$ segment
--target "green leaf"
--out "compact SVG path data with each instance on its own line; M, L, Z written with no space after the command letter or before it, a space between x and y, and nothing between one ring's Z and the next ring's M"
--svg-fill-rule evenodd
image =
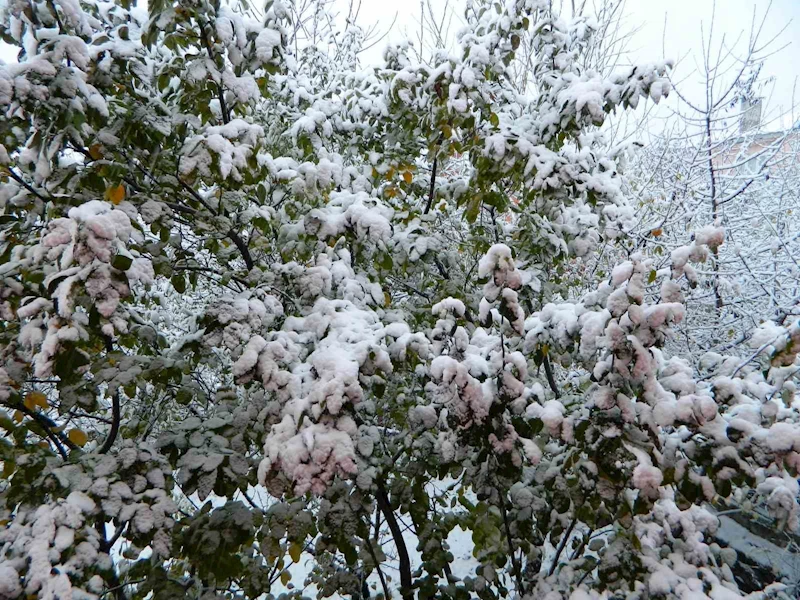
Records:
M66 381L71 381L80 376L79 368L89 364L89 360L84 352L76 348L73 343L65 343L62 346L55 362L53 371L57 376Z
M133 257L122 254L117 254L112 258L111 266L121 271L127 271L131 266L133 261Z
M354 546L348 541L343 541L340 545L340 549L344 555L346 563L349 565L353 565L356 564L358 558L358 554Z
M175 273L171 279L171 282L175 290L179 293L183 294L186 290L186 281L183 273Z
M464 214L466 219L469 223L473 223L476 221L480 208L482 200L480 196L477 195L470 199L467 209Z

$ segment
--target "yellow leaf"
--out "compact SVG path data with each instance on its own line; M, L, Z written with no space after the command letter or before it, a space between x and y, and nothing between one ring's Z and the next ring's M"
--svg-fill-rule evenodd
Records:
M281 574L280 579L281 583L284 585L288 584L292 577L290 573L287 571L285 571Z
M23 413L21 411L17 410L14 414L13 418L15 422L20 423L23 421L23 417L24 417Z
M291 543L288 551L290 556L295 563L299 562L302 552L302 546L297 543Z
M391 295L387 292L384 293L385 306L389 306L391 303Z
M125 188L123 184L111 187L106 190L106 198L112 202L113 204L118 205L125 197Z
M411 184L412 182L413 177L411 172L407 171L406 170L403 174L403 178L407 184Z
M88 441L88 437L86 433L79 429L70 429L67 435L69 440L79 447L83 447Z
M90 156L93 160L99 160L103 158L103 154L102 153L100 144L95 144L90 146L88 152Z
M44 409L48 408L48 404L46 396L41 392L35 391L25 395L24 403L27 409L33 411L37 405Z

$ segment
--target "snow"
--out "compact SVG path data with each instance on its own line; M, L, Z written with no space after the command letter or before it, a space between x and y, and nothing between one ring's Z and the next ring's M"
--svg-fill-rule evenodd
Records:
M725 239L725 230L722 228L709 225L699 229L695 233L695 241L698 245L707 246L713 250L717 248L723 244Z
M448 313L452 313L456 316L461 317L465 316L466 309L464 303L460 300L455 298L449 297L437 303L432 307L431 312L435 315L442 317L446 316Z
M0 596L7 598L15 598L22 594L23 590L22 586L20 584L19 575L17 571L7 564L0 564Z
M496 479L510 478L511 526L518 531L531 518L571 523L575 509L546 505L577 474L583 491L655 502L654 506L606 535L590 551L612 569L638 540L637 558L645 570L630 592L721 599L733 597L732 578L710 546L718 521L700 505L680 509L665 471L698 487L707 500L740 473L755 478L757 491L780 524L796 527L798 485L786 470L800 465L794 378L800 329L795 323L764 325L750 338L754 355L729 356L717 345L704 362L675 351L675 330L686 318L685 302L716 260L727 233L718 225L696 228L692 242L631 252L610 242L639 236L617 159L601 127L609 113L648 96L657 102L670 91L664 64L641 66L604 77L580 61L597 24L550 17L546 0L514 0L470 18L455 53L440 52L421 65L407 45L386 50L386 65L361 72L318 51L319 65L293 54L287 7L273 2L260 23L225 5L209 16L218 61L201 52L139 46L147 14L104 5L88 14L73 0L56 1L74 37L11 15L9 29L30 52L21 64L0 66L0 100L9 118L23 124L33 103L92 117L65 133L37 128L47 148L15 126L18 147L0 153L51 200L46 203L11 182L0 194L3 212L34 232L0 267L0 317L12 325L11 362L0 369L0 399L15 397L35 378L53 378L54 363L67 341L88 350L90 364L75 375L99 395L122 394L125 434L101 457L100 434L63 464L48 456L41 479L60 485L41 506L16 508L1 536L0 593L79 598L104 591L92 565L112 557L101 548L96 522L130 522L124 536L148 540L141 556L155 564L169 555L175 517L182 519L171 497L172 474L188 492L187 502L221 502L212 490L251 478L251 463L258 464L259 489L310 508L307 518L349 537L364 513L372 515L376 480L385 483L403 513L405 462L455 474L455 480L426 479L424 493L440 497L456 577L474 576L478 590L509 577L485 557L506 546L482 529L500 520ZM111 165L131 148L117 124L121 103L90 85L91 80L122 86L144 135L158 135L179 164L162 165L157 151L133 155L156 179L127 171L124 202L85 201L55 180L69 169L84 172L100 160L64 155L67 143L97 149ZM539 572L531 598L598 600L594 579L576 589L576 567L564 558L551 578ZM537 33L530 37L536 96L505 88L506 60L526 19ZM220 97L201 113L182 112L184 84L171 67L180 58L188 83L219 83L230 114L223 119ZM584 443L625 443L611 465L631 479L612 485L598 476L604 456L574 452L582 430ZM486 223L490 196L478 196L480 225L463 225L460 215L479 193L513 201L519 210ZM433 210L423 214L430 143L440 144L442 162ZM424 552L438 552L439 534L408 529L413 566L427 568ZM452 132L436 142L405 126L415 114L450 122ZM165 280L165 271L196 265L201 284L178 295ZM520 559L531 568L555 561L556 535ZM189 391L189 406L168 404L171 422L140 407ZM59 407L46 413L64 423L75 388L56 382ZM157 449L140 448L129 437L152 426L161 433ZM80 409L106 414L108 401L93 394L78 398ZM256 264L245 272L232 232L239 232ZM168 32L183 15L170 9L149 25ZM132 68L131 89L116 80L120 61ZM151 199L161 182L182 197ZM489 513L469 514L456 506L459 498ZM293 575L310 573L306 565L294 565ZM588 529L578 522L573 541ZM122 22L130 39L118 40Z
M780 576L788 577L790 581L796 580L797 575L800 570L800 556L776 545L771 541L754 534L728 516L719 516L720 525L715 535L718 540L744 555L749 559L769 569L776 571Z
M269 28L264 28L258 35L255 42L256 52L256 56L262 61L267 63L272 62L273 58L274 49L281 47L281 37L280 32Z
M651 465L640 464L635 467L633 474L633 485L638 489L645 493L652 494L656 493L663 480L663 475L660 469Z

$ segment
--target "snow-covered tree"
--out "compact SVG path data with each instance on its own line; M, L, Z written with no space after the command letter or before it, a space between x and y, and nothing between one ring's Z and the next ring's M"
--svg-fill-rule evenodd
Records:
M692 232L706 226L724 225L726 243L714 250L712 260L688 274L693 288L686 301L691 310L676 341L684 355L696 361L708 350L746 353L751 331L767 318L782 323L800 314L799 265L796 259L800 250L800 197L796 194L800 173L800 130L796 124L783 130L786 116L769 109L769 81L759 77L765 59L775 51L776 40L764 41L767 12L754 16L749 32L741 32L734 45L711 26L704 32L699 44L704 50L695 72L673 73L682 83L675 85L674 112L666 119L663 131L655 134L633 158L629 193L639 210L637 224L630 232L630 248L647 251L660 265L669 263L671 250L684 244Z
M561 19L546 0L479 3L468 10L457 53L437 52L433 60L419 64L408 45L386 49L383 65L361 70L356 59L364 32L348 23L344 33L298 21L302 7L269 1L260 13L243 4L152 0L146 12L132 4L74 0L3 2L1 34L20 48L19 62L0 66L0 160L6 180L0 193L0 598L262 598L264 594L407 598L736 598L735 555L712 541L718 519L703 504L716 498L756 489L783 525L796 527L800 426L794 398L800 323L763 326L751 336L755 351L745 359L713 354L701 365L670 354L663 348L684 314L683 289L693 264L707 260L724 242L718 226L700 229L688 245L674 249L668 266L636 253L588 286L575 268L632 224L633 212L599 127L607 114L668 93L667 64L639 66L601 75L584 58L598 29L590 18ZM533 88L517 93L506 72L523 35L530 41ZM330 51L309 48L314 31L326 31ZM310 18L329 25L323 5L311 7ZM789 597L780 583L759 595Z

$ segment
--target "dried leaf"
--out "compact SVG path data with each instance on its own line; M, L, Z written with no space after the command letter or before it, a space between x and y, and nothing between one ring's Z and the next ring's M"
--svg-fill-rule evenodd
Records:
M46 396L41 392L35 391L26 395L24 400L24 404L28 410L34 410L38 406L44 409L48 408L48 404Z
M297 543L292 543L289 547L288 552L294 563L298 563L300 559L302 552L302 546Z
M68 439L77 446L82 447L88 442L88 435L80 429L70 429L67 435Z
M124 184L119 184L121 185L114 186L107 189L106 194L106 198L110 201L115 205L117 205L124 199L126 194Z

